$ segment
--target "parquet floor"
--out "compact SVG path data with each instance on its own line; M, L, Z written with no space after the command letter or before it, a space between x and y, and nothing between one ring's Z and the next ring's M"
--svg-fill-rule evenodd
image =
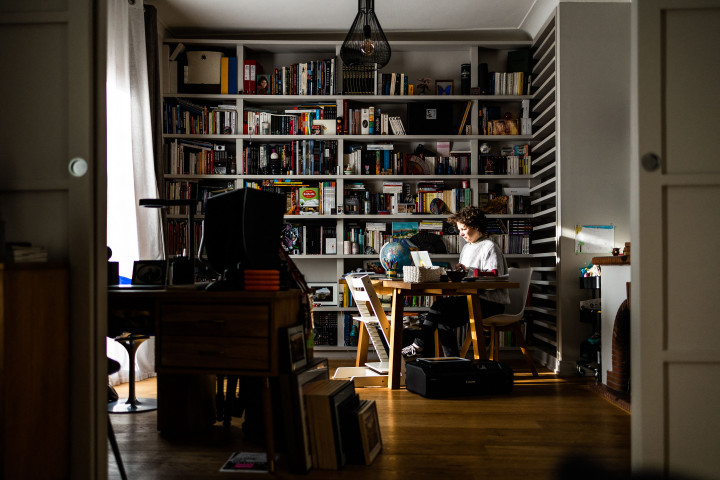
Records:
M275 476L280 478L335 479L351 480L358 478L391 479L454 479L519 478L536 480L558 478L558 467L569 458L599 466L613 473L626 474L630 468L630 415L590 391L586 384L588 377L560 378L539 367L540 378L533 378L522 359L502 358L515 369L515 388L513 394L437 400L426 399L405 390L392 391L382 388L357 389L361 398L377 400L384 449L371 466L349 465L340 471L313 470L307 475L292 475L282 468L282 458ZM115 415L111 416L129 479L152 480L226 478L218 470L233 451L262 451L262 446L244 442L238 418L228 430L218 422L208 434L165 437L156 431L156 412L132 415ZM137 396L155 396L155 378L137 383ZM113 454L109 449L108 464L111 479L120 479ZM349 366L350 361L330 361L331 372L339 366ZM116 388L122 397L127 391L124 385ZM588 477L579 473L561 479Z

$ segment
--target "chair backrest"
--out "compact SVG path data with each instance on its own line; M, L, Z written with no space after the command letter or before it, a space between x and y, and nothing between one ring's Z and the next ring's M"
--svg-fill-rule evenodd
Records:
M531 268L509 268L508 270L510 282L515 282L519 283L519 289L509 289L510 305L506 307L504 315L522 315L526 304L531 277L533 269Z
M386 360L389 353L389 331L390 325L379 299L370 280L370 277L366 275L359 276L347 275L346 281L360 314L360 319L365 324L369 335L381 360Z

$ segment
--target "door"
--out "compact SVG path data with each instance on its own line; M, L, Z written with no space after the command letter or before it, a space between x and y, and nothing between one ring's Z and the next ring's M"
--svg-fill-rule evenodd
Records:
M69 369L70 399L56 399L49 390L44 409L56 409L59 415L68 415L71 427L67 435L69 450L69 473L57 472L57 478L89 479L107 477L106 417L105 402L106 362L104 352L104 299L97 285L104 284L106 252L98 246L105 245L105 128L104 115L105 93L105 3L89 0L18 0L0 2L0 46L3 56L0 79L0 101L4 113L0 118L0 218L4 219L7 241L27 241L47 247L49 260L68 264L70 269L70 330L67 337L56 340L70 342L70 359L57 359L58 363L65 362ZM52 365L28 365L28 381L41 382L43 375L58 374Z
M720 449L717 433L720 429L720 311L717 307L720 240L720 154L716 144L720 127L720 94L718 90L720 38L720 0L639 0L633 3L632 65L633 69L633 120L632 237L632 460L634 469L659 469L668 474L685 474L701 478L720 478L717 467Z

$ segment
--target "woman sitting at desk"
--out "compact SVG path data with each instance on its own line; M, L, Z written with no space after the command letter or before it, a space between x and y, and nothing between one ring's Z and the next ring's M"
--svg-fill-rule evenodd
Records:
M481 272L492 272L498 275L505 275L508 271L507 263L500 248L486 235L487 220L483 212L477 206L469 206L448 218L449 223L456 224L461 236L468 242L462 249L456 269L468 272L478 268ZM433 342L434 333L436 329L446 357L457 357L459 353L455 329L468 323L469 319L467 300L465 296L452 296L439 299L433 303L414 343L402 350L403 358L409 361L421 356L425 346ZM483 318L504 313L505 305L510 304L508 289L489 289L476 292L479 299Z

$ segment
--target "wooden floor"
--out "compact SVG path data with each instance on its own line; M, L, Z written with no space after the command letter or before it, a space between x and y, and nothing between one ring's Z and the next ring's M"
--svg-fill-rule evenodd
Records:
M279 467L275 477L282 478L337 479L350 480L358 478L393 479L452 479L519 478L536 480L555 478L558 466L568 458L594 462L609 470L625 474L630 470L630 415L590 391L586 384L588 377L560 378L539 367L540 378L532 378L523 360L502 358L515 369L515 388L513 394L438 400L425 399L406 390L392 391L382 388L358 388L361 398L377 400L384 449L371 466L348 465L341 471L313 470L307 475L291 475ZM217 471L234 451L261 451L263 447L245 442L240 427L242 419L233 419L233 424L228 430L219 423L208 434L167 438L156 431L156 412L131 415L112 415L112 420L129 479L144 480L227 478ZM137 397L155 397L155 378L137 383ZM114 457L109 449L109 475L112 480L120 478ZM350 366L351 361L330 361L331 372L339 366ZM121 396L127 392L126 384L116 388Z

